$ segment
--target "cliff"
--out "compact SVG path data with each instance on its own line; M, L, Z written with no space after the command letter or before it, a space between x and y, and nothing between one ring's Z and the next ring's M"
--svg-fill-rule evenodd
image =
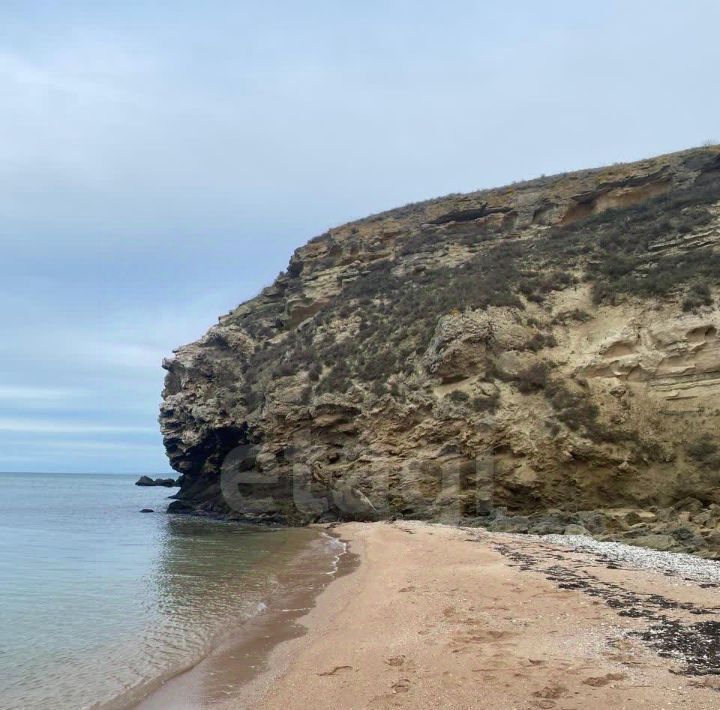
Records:
M464 518L503 529L532 530L581 525L595 533L636 538L659 547L705 551L720 548L720 451L716 443L720 414L720 309L717 298L720 275L720 147L710 147L410 205L329 230L294 252L286 272L260 294L223 317L198 341L180 348L164 363L167 373L159 419L169 460L183 479L173 510L236 515L248 519L301 523L316 520L380 518L398 516L440 519Z

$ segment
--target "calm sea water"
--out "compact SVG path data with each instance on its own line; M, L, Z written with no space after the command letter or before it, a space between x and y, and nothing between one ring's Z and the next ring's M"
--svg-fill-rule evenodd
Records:
M0 709L72 709L127 705L138 693L196 663L246 619L262 612L264 600L277 591L277 575L303 555L314 554L317 560L331 558L328 541L311 530L251 530L226 523L139 512L144 506L164 511L171 489L134 487L134 475L0 474Z

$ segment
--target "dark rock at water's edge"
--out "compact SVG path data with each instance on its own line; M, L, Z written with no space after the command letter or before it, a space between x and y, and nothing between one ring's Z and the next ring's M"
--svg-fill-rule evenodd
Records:
M176 500L171 502L168 506L167 512L177 514L192 514L197 512L195 508L191 505L183 501Z
M144 508L139 511L142 513L151 513L155 512L154 509L146 508Z
M142 475L136 482L135 485L148 487L152 486L169 487L176 487L180 485L174 478L157 478L153 479L146 475Z

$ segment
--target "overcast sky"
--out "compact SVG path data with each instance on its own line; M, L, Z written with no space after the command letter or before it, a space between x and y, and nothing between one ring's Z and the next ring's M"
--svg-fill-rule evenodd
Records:
M199 337L218 316L254 294L284 268L293 249L330 226L412 201L561 171L635 159L719 139L720 4L713 0L625 0L591 4L572 1L365 0L356 3L332 1L108 0L4 0L0 4L0 325L0 471L167 471L156 420L163 373L159 363L174 347Z

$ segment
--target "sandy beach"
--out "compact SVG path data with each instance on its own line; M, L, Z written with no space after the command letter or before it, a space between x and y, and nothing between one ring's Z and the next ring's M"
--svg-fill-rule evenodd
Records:
M582 550L537 538L409 522L341 525L334 529L361 561L355 570L330 584L301 622L307 634L276 646L265 672L243 687L242 694L223 707L240 709L250 706L276 710L316 708L601 708L717 708L720 703L719 613L715 564L698 561L699 571L693 562L670 556L665 569L653 570L654 562L619 560L599 551Z

